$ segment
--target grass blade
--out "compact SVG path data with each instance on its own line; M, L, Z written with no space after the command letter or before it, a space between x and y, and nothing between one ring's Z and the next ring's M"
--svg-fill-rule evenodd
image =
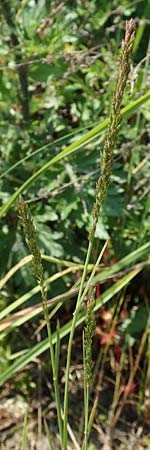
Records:
M93 282L101 282L106 279L111 278L115 274L132 265L137 261L139 261L145 257L145 258L149 255L150 247L150 243L148 242L132 252L109 268L101 270L99 274L94 277ZM0 312L0 320L4 319L5 317L35 295L40 289L38 285L30 291L25 294L5 308L4 310ZM23 312L24 320L18 315L21 319L15 324L18 326L24 323L28 319L35 316L42 311L41 302L39 305L37 304L34 311L34 306L32 309L32 314L29 309ZM60 301L65 301L75 295L79 291L77 290L72 292L71 290L67 292L48 301L48 307L50 301L52 305L53 304ZM59 274L55 274L46 281L51 283L58 278L58 275L62 276L64 273L63 271ZM16 326L12 323L17 320L17 315L13 320L10 315L8 326ZM89 265L90 271L93 267L93 265ZM78 268L80 269L84 267L81 264ZM147 263L142 263L141 262L142 266ZM1 330L6 328L5 325ZM24 316L27 314L27 317Z
M72 153L76 151L84 145L90 142L98 136L105 129L106 129L109 123L109 119L107 119L95 127L75 142L70 145L49 161L35 173L24 182L22 186L17 189L7 202L6 204L1 207L0 212L0 219L6 213L9 208L14 202L27 188L29 186L43 173L47 171L50 167L59 161ZM129 105L121 110L121 116L126 117L135 111L140 106L150 99L150 94L149 92L144 95L138 99L134 101Z
M7 369L2 373L1 371L0 378L0 382L3 383L13 375L15 374L17 370L21 370L27 364L47 350L49 347L49 342L47 338L41 342L37 344L31 349L26 351L24 355L16 361ZM98 310L101 306L105 304L125 286L143 269L138 267L137 269L132 270L120 280L116 283L103 294L96 301L96 305L94 311ZM68 335L71 329L72 324L72 320L60 328L60 339ZM76 323L76 327L83 323L85 319L85 312L80 313ZM56 342L56 331L51 338L54 345Z
M50 148L52 148L51 150L53 151L56 146L56 145L60 144L64 142L75 135L86 130L86 129L94 127L93 126L93 124L89 124L89 125L77 129L55 140L51 143L46 144L40 147L31 153L32 154L27 155L23 158L18 161L1 174L0 175L0 179L4 178L7 175L11 172L17 167L24 163L26 161L32 158L39 153Z

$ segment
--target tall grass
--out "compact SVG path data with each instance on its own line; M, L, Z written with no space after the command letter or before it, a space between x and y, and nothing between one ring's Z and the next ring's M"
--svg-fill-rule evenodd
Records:
M68 346L66 370L66 377L64 399L64 420L63 443L63 450L67 450L67 433L68 411L68 401L69 379L69 375L71 356L71 352L75 326L77 319L83 300L82 292L87 273L87 269L91 254L92 249L94 242L94 238L99 215L100 209L106 193L110 183L110 177L112 172L113 158L113 152L120 127L121 121L121 104L129 73L130 69L130 59L135 35L133 19L131 19L126 25L125 39L123 40L120 54L119 67L119 71L112 103L112 110L110 116L110 120L100 164L101 171L96 188L96 198L92 213L93 217L93 224L89 236L89 243L85 263L84 269L79 292L73 317L71 331ZM85 444L85 450L87 449L87 438ZM88 401L84 403L87 405Z
M32 269L40 288L42 300L44 315L47 326L48 342L50 353L50 358L52 369L54 390L57 412L58 425L62 450L67 450L68 442L68 417L69 395L69 378L72 348L74 333L78 321L82 306L84 300L88 297L86 319L86 325L83 343L83 357L85 374L84 377L84 408L85 422L82 449L87 450L89 434L91 426L91 416L89 416L89 407L90 383L92 376L92 356L91 352L92 342L92 338L94 331L94 313L95 304L94 291L90 292L89 290L93 282L97 268L100 262L107 244L104 245L93 268L88 281L87 276L92 249L94 245L94 238L102 203L109 187L113 164L113 154L122 119L121 110L121 105L124 92L127 82L130 69L130 59L132 51L135 33L133 20L132 19L126 23L125 39L122 42L119 61L119 68L117 80L112 103L112 107L110 117L108 123L108 129L102 154L100 164L100 174L96 188L96 195L95 202L92 213L93 221L89 236L89 240L85 263L78 293L76 304L71 323L67 354L63 412L61 404L59 389L59 365L60 343L60 330L58 325L56 333L55 346L54 345L48 311L46 286L45 285L42 258L37 243L35 230L29 209L21 197L19 201L19 216L23 226L26 238L27 244L32 255ZM37 174L25 183L1 210L2 215L17 197L43 170L43 167ZM82 145L84 141L93 137L92 132L89 132L86 138L81 139L78 146ZM73 151L77 144L73 144L72 148L68 148L67 152L63 151L61 156L65 156L69 151ZM51 165L48 163L47 168Z

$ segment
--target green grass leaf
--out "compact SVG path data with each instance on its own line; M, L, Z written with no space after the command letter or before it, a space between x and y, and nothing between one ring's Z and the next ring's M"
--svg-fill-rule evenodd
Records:
M41 342L37 344L30 350L27 349L25 354L11 365L7 370L0 374L0 382L3 383L13 375L19 370L23 369L26 365L44 352L49 349L49 342L47 338ZM131 270L128 274L123 277L103 294L96 301L96 305L93 311L96 311L102 306L108 302L111 298L119 292L140 272L142 268L138 267L137 269ZM60 329L60 340L64 337L69 334L70 330L71 330L72 320L63 325ZM76 323L76 327L83 323L85 319L85 312L80 313ZM52 337L53 344L55 344L57 339L57 332L55 332Z
M52 166L59 161L77 150L94 139L99 136L99 135L108 125L110 119L107 119L98 125L79 139L75 142L70 145L49 161L35 173L24 182L22 186L17 189L7 202L0 210L0 218L7 212L10 207L19 196L42 174L48 170ZM126 107L122 109L121 113L122 117L126 117L135 111L143 104L150 99L150 94L149 92L144 95L138 99L131 103Z

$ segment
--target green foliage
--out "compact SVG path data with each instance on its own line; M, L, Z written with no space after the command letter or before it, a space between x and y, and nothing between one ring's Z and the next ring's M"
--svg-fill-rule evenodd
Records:
M120 327L120 330L124 333L132 337L136 337L144 331L146 327L148 316L148 312L146 308L145 307L141 307L137 309L132 309L130 314L124 321Z

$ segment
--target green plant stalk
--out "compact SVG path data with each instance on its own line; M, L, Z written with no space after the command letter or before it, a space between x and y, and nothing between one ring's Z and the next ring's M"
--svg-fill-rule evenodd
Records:
M83 301L85 297L88 292L89 289L92 284L93 279L96 271L101 260L104 252L107 246L108 242L109 241L106 241L100 253L96 262L89 278L87 282L84 290L81 297L80 296L80 301Z
M67 450L67 433L68 413L68 409L69 379L70 365L71 359L71 355L73 338L77 319L80 308L82 301L82 293L86 276L87 272L87 267L89 263L90 255L91 257L92 244L90 241L89 244L85 263L79 291L75 310L73 314L72 324L69 339L67 356L66 375L65 389L64 398L64 416L63 437L63 450Z
M84 450L87 450L88 446L88 439L89 435L88 430L89 412L89 396L90 392L89 383L87 383L86 388L86 402L85 409L86 407L85 412L85 428L84 433L85 437Z
M85 369L84 371L84 414L85 416L86 406L86 382ZM83 367L85 367L85 335L83 330Z
M32 270L35 277L40 287L43 307L44 315L47 327L48 338L49 344L50 358L52 367L53 379L57 412L57 416L59 429L61 439L62 441L62 425L61 408L59 391L58 384L58 380L57 371L55 363L55 358L52 339L52 334L51 329L48 312L47 301L47 295L45 283L44 278L44 272L42 262L41 254L37 244L35 229L31 215L28 207L22 198L20 198L18 204L18 209L20 220L22 224L24 231L28 247L30 250L33 257L32 260Z
M126 23L126 28L125 39L122 43L122 47L120 57L120 63L118 77L116 87L113 98L112 107L112 114L111 112L108 132L105 141L101 164L101 173L96 188L96 198L93 210L93 224L90 232L88 248L82 279L72 322L72 326L69 339L68 348L66 370L66 376L64 400L64 417L63 440L63 450L67 450L67 438L68 404L69 376L71 356L73 337L77 319L82 303L82 293L85 280L87 273L87 268L90 258L93 245L96 228L97 225L100 208L110 182L110 177L112 169L112 155L118 133L120 128L121 118L121 104L130 68L130 58L133 46L134 36L135 36L133 19L127 22Z
M57 411L58 423L61 440L62 442L63 440L63 430L62 426L61 407L60 398L58 384L58 360L55 360L54 350L53 346L52 335L49 317L47 304L47 300L45 288L42 284L41 288L41 292L45 319L47 326L47 330L49 343L50 355L51 362L53 375L53 382L54 386L55 396Z
M57 325L56 334L56 338L55 355L55 365L56 371L57 381L58 383L58 374L59 364L60 348L60 326L58 321ZM60 307L62 305L62 301L61 303L57 305L54 309L56 311L52 311L52 312L49 317L49 319L53 316Z
M70 145L49 161L23 183L22 186L17 189L7 202L6 204L1 207L0 212L0 219L7 212L9 208L19 196L21 194L25 191L27 187L31 185L41 174L47 171L50 167L63 158L78 150L79 148L83 147L85 143L89 143L91 141L100 134L100 132L106 128L110 122L107 118L103 123L98 125L75 142ZM150 99L150 94L149 92L144 95L132 103L128 106L122 109L121 114L122 117L128 117L128 115L137 110L137 108L143 104Z
M87 273L87 269L89 261L91 254L92 246L92 242L89 241L88 249L84 268L83 275L81 280L80 289L78 295L76 306L75 310L73 314L72 324L69 339L67 356L66 373L65 391L64 396L64 419L63 438L64 450L67 449L67 433L68 411L68 407L69 385L69 376L71 357L72 346L73 338L77 320L78 314L80 310L83 301L88 291L96 271L97 267L99 264L106 247L107 243L107 241L104 245L97 260L86 286L84 290L84 284Z
M84 408L84 438L83 449L86 450L87 450L88 446L88 430L89 412L89 398L90 390L89 383L87 383L86 379L86 375L84 374ZM85 365L85 356L83 360L83 361ZM85 371L84 372L85 374Z
M106 247L107 243L107 241L104 245L102 251L101 251L96 263L94 266L93 270L87 283L85 289L84 288L84 284L87 272L87 269L89 261L91 255L92 245L92 244L89 240L89 244L85 263L79 291L75 310L73 314L72 324L69 339L67 356L66 375L65 389L64 398L64 421L63 434L63 438L64 450L67 443L67 432L68 412L68 408L69 380L69 376L71 357L72 343L75 329L77 320L78 314L80 310L82 302L83 302L84 298L87 293L92 281L96 271L97 267L99 264Z
M88 440L88 428L89 410L89 384L87 381L86 377L85 364L86 364L85 359L85 336L83 332L83 356L84 374L84 417L85 421L84 426L84 439L82 448L83 450L87 450Z
M23 434L22 441L22 445L21 450L26 450L27 446L27 435L28 431L27 429L28 415L28 405L26 408L24 420Z
M89 399L90 391L89 380L87 380L86 367L86 348L85 333L83 333L83 357L84 375L84 432L83 449L86 450L87 450L88 446L88 430L89 412Z

